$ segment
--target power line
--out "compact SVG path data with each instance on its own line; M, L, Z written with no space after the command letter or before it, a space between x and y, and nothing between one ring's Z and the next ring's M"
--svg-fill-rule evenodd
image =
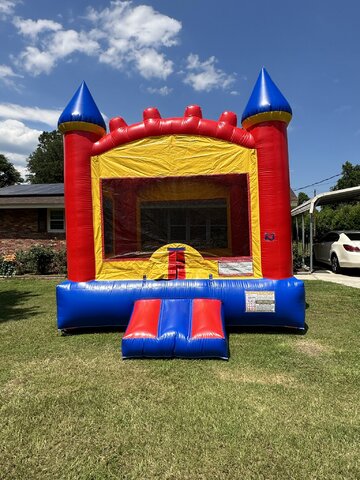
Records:
M342 175L342 173L340 173L324 179L322 180L308 185L294 189L293 190L294 192L308 188L325 182L334 178L338 177Z

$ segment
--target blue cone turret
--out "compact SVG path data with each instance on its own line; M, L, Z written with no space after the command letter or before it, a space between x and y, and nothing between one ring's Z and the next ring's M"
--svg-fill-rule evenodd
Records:
M103 118L84 80L68 104L59 118L58 125L59 130L64 133L68 131L80 130L81 131L89 131L101 134L102 136L106 131L106 126Z
M266 121L277 120L289 123L292 116L292 110L288 102L273 81L264 67L263 67L260 73L253 90L247 105L242 116L242 124L244 128L247 128L258 123Z

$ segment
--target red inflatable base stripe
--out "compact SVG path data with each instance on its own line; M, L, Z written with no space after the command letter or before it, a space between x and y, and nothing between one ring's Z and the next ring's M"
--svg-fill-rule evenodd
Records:
M192 320L191 337L192 339L207 338L225 338L221 317L221 306L222 302L220 300L208 299L194 299L192 302Z
M158 331L159 317L161 305L161 299L149 299L135 302L134 308L129 325L127 328L126 333L123 337L124 339L131 338L156 338L158 335Z

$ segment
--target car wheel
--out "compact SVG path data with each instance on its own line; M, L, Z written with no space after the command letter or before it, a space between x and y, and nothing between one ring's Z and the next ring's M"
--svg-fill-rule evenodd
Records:
M341 268L337 257L336 254L333 254L331 258L331 266L332 272L336 274L340 273Z

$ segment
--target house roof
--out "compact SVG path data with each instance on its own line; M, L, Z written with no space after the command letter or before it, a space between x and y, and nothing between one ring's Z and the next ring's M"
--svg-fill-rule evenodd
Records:
M290 188L290 200L291 206L296 206L298 201L298 198L294 191Z
M0 188L0 197L27 197L62 196L64 195L64 183L57 183L55 184L32 184L16 185Z
M0 208L2 209L17 208L64 208L64 186L63 182L58 184L36 184L16 185L0 188Z

